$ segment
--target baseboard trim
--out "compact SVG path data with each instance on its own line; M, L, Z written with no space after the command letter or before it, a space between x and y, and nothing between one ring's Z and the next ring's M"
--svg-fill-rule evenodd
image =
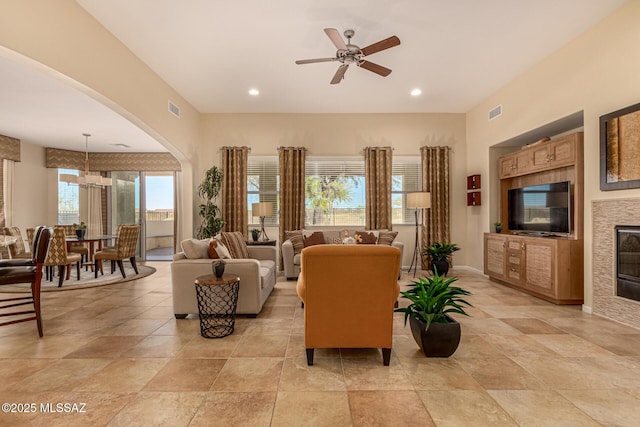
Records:
M583 304L582 307L582 311L588 314L592 314L592 307Z
M484 274L484 272L473 267L467 266L455 266L451 267L451 270L460 270L469 271L483 276L488 278L488 276ZM402 266L401 269L402 271L407 272L410 266Z

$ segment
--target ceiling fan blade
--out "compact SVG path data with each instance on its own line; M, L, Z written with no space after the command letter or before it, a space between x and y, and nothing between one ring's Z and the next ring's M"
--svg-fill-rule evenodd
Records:
M367 56L378 52L384 50L394 47L400 44L400 39L396 36L392 36L390 37L370 45L362 49L361 48L363 55Z
M363 60L358 63L360 67L375 73L381 76L385 77L389 75L392 71L392 70L377 64L371 62L369 61Z
M295 61L297 65L298 64L305 64L323 62L332 62L337 60L337 58L316 58L318 59L313 59L299 60Z
M346 71L349 65L347 64L342 64L338 69L330 83L331 84L336 84L340 83L343 78Z
M325 28L324 31L331 40L338 50L347 50L346 44L345 44L343 39L340 34L336 29L332 28Z

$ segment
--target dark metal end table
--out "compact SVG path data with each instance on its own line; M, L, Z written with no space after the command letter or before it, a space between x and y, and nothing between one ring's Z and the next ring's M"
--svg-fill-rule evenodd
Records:
M209 274L197 277L195 285L200 321L200 325L201 335L206 338L221 338L229 335L233 333L235 325L235 316L236 312L240 278L234 275L225 275L219 280L214 274Z

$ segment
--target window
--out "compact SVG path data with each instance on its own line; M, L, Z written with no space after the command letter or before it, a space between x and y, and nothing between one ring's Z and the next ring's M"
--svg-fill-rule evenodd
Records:
M68 174L78 176L79 174L78 170L66 169L58 169L58 224L64 225L69 224L80 223L79 202L79 188L77 185L73 185L60 181L60 174Z
M421 191L421 158L418 156L394 156L392 168L392 224L415 224L414 209L406 209L406 194Z
M247 188L248 224L252 227L259 227L259 218L252 215L252 204L260 202L272 202L275 208L273 215L269 217L265 217L265 226L278 226L279 220L279 173L278 158L274 156L249 156L248 161Z
M309 157L305 163L305 224L311 226L363 226L365 222L365 193L364 170L364 159L360 157L356 158L344 157L345 158Z

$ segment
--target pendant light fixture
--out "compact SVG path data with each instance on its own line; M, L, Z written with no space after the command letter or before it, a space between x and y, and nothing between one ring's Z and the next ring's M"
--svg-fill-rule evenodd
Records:
M85 165L84 176L78 176L70 174L60 174L60 180L69 184L79 185L84 188L94 187L95 188L101 188L113 185L112 184L112 179L100 176L101 175L90 175L89 170L88 143L88 139L91 135L87 133L82 134L85 138Z

